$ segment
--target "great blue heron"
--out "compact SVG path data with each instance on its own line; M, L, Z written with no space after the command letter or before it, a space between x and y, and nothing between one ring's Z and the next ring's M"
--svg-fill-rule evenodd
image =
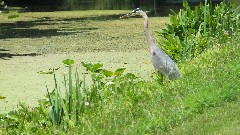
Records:
M157 46L152 37L148 29L148 18L147 14L143 11L141 9L137 8L131 12L121 17L122 18L128 17L135 14L142 16L145 19L144 24L144 33L146 37L147 41L149 45L152 58L152 62L154 67L163 75L164 75L171 80L178 79L180 78L180 74L179 70L177 66L171 58L161 49Z

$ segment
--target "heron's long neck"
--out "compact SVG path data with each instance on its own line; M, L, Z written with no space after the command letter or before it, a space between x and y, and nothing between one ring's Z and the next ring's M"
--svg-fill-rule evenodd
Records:
M148 29L148 17L145 13L143 16L144 20L145 18L144 25L144 32L147 39L148 44L149 44L151 50L151 46L154 46L155 44L154 40L151 35Z

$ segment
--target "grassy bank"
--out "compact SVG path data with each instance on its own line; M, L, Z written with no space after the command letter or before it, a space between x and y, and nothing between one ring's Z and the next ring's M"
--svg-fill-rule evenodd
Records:
M238 101L226 103L223 104L218 107L207 109L201 114L199 114L192 118L182 123L182 124L171 131L167 132L169 134L176 134L180 135L193 134L229 134L234 135L239 133L240 132L239 125L240 127L239 120L240 120L239 113L240 112L239 107L240 104L239 99Z
M83 83L80 87L69 81L77 82L74 73L72 79L66 79L68 92L73 85L72 93L77 87L82 94L81 101L80 115L75 119L75 99L73 102L71 117L62 116L62 122L52 127L52 118L47 115L51 109L48 98L44 99L39 102L39 107L29 108L23 105L19 111L10 113L7 117L2 117L3 121L1 128L9 133L20 133L40 134L38 133L51 134L57 133L78 134L145 134L179 133L200 134L209 131L213 133L234 133L239 130L228 130L236 126L225 127L226 130L219 130L224 126L226 122L233 126L235 121L229 121L229 119L239 119L237 113L238 111L234 109L235 104L238 104L240 91L239 86L240 86L239 75L240 67L239 44L228 43L226 46L218 46L207 51L200 56L189 62L181 66L182 79L170 82L167 81L160 83L155 79L150 82L141 81L139 78L135 79L129 76L116 77L115 80L111 80L112 85L103 85L102 82L110 80L96 78L99 74L94 71L88 73L94 76L95 83L92 88L87 87ZM207 115L211 116L206 118L206 122L214 123L214 119L218 112L220 121L215 122L216 126L212 126L204 127L205 121L202 121L202 126L193 122ZM60 105L64 107L66 112L68 98L64 98L65 100L61 101ZM65 91L65 86L57 86L56 90ZM187 127L192 125L196 126L196 130L191 130ZM226 120L224 115L220 115L221 113L234 114L228 116ZM55 102L57 99L53 92L52 99ZM224 111L231 107L233 110ZM72 98L76 98L74 95ZM81 74L79 77L82 78Z

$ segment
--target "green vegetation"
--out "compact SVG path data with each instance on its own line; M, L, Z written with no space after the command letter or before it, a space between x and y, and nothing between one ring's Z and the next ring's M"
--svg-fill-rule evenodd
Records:
M239 114L240 110L239 105L240 105L240 101L239 100L235 102L225 103L218 107L207 109L201 114L198 115L182 123L181 126L177 127L168 133L171 134L183 135L190 134L198 135L207 134L214 134L231 135L235 135L239 134L240 130L239 125L240 127L240 122L239 124L240 119Z
M208 47L204 52L198 53L193 57L191 61L186 61L183 63L179 63L182 75L181 79L174 81L164 80L164 83L159 83L156 75L151 81L145 81L131 73L125 73L125 68L119 68L114 71L104 69L102 64L98 63L94 63L82 62L82 67L75 67L75 61L68 59L63 61L69 70L63 81L63 86L57 81L54 70L52 71L55 82L55 88L51 93L46 87L46 98L39 100L39 106L32 108L27 107L24 103L20 103L21 109L0 115L0 128L4 134L146 134L181 133L181 126L188 127L194 122L187 122L203 115L220 113L222 111L217 109L223 106L224 110L228 108L227 104L233 103L232 109L237 108L234 104L238 105L240 94L240 42L238 38L238 28L231 38L218 39L208 38L201 36L197 38L204 38ZM81 68L84 67L87 74L82 74L77 71L72 73L73 68ZM228 117L230 119L239 119L238 113L233 113L238 110L234 110ZM200 131L192 131L186 130L185 134L196 134L207 133ZM93 83L88 83L84 80L86 76L91 76ZM219 131L221 133L232 134L234 131L230 130ZM217 129L211 130L210 125L207 131L219 134ZM218 127L221 128L227 125L220 123ZM210 31L206 25L206 32ZM222 115L223 122L226 122Z
M94 82L93 86L89 87L81 76L76 72L74 76L71 75L71 66L69 66L69 74L65 79L65 86L60 86L56 81L56 87L53 93L49 93L46 98L39 101L39 107L29 108L21 104L22 109L12 112L7 115L1 115L2 123L1 127L3 131L10 134L23 133L37 134L42 133L48 134L59 133L66 133L70 134L77 133L89 134L93 133L108 134L117 134L121 133L126 134L151 133L156 134L171 129L185 120L200 113L204 113L205 108L219 107L226 102L233 102L238 100L240 91L239 87L240 83L239 78L240 62L239 57L239 44L233 44L229 43L228 45L214 48L207 51L207 52L188 63L182 68L184 73L182 79L177 81L171 82L165 81L162 85L155 81L149 82L145 82L131 74L122 74L124 70L120 68L114 72L103 69L101 69L101 64L82 63L84 67L87 68ZM66 91L65 97L59 94L60 91Z
M238 6L240 6L240 1L238 0L230 0L231 2Z
M168 54L174 58L174 60L183 62L193 58L207 49L212 47L211 43L212 44L221 43L225 43L227 40L227 38L238 38L238 31L240 23L239 9L236 9L230 2L222 1L218 6L213 7L211 3L207 3L205 0L205 4L200 4L200 6L196 6L193 11L189 6L186 0L184 0L183 5L185 9L181 9L179 13L175 13L173 10L173 15L170 15L171 24L168 24L166 29L164 29L159 33L160 37L160 43L162 47Z

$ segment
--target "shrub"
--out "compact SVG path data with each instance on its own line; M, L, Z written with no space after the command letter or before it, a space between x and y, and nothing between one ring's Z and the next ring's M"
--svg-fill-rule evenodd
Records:
M214 7L211 3L207 3L205 0L205 5L201 3L199 6L195 6L194 9L191 9L186 0L184 0L183 5L185 9L181 9L178 14L173 11L171 12L173 13L170 17L171 24L167 24L167 28L159 32L160 41L159 43L163 49L169 55L176 61L181 61L183 62L187 60L191 59L201 53L206 49L212 46L208 46L211 38L212 43L209 44L223 43L226 42L228 38L237 37L239 26L239 10L235 8L230 2L224 1Z

